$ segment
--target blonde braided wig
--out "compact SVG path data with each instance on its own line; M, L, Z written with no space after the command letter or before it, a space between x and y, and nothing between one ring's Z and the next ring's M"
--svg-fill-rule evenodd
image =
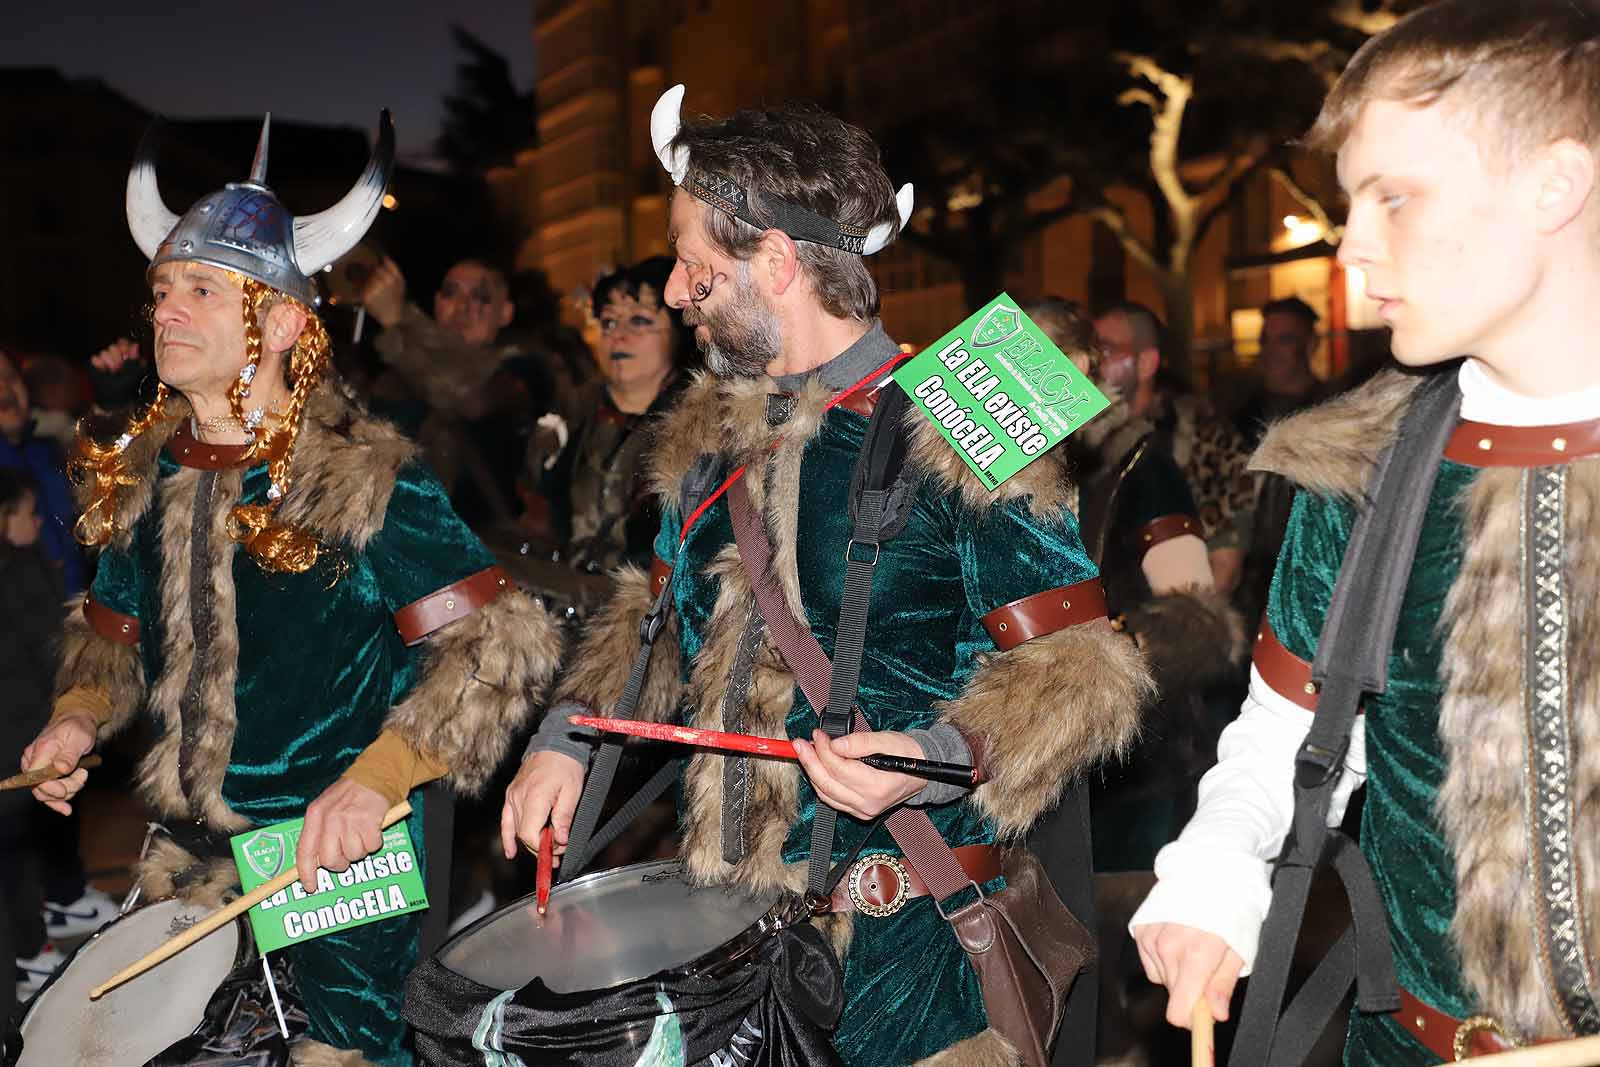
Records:
M275 521L275 513L289 487L293 452L310 396L327 371L332 351L326 328L302 303L256 280L229 272L229 276L242 287L247 368L259 367L263 349L261 318L279 301L287 301L305 314L305 325L287 356L286 378L291 397L278 419L255 427L245 460L266 459L271 487L266 504L238 504L228 516L228 535L242 544L263 570L284 573L304 573L316 563L322 546L306 531ZM115 519L119 491L139 481L127 468L126 449L132 441L168 417L164 405L170 393L165 383L159 385L152 403L111 445L102 445L80 431L69 468L79 484L92 483L87 504L75 527L75 536L83 545L105 545L117 532ZM243 425L250 426L244 406L255 372L252 368L241 375L228 392L232 415Z

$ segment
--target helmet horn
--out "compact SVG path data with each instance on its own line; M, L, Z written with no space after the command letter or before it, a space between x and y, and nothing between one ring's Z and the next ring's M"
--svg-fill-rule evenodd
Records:
M687 173L689 160L687 147L679 146L674 150L671 143L678 133L681 123L681 106L685 88L683 84L678 84L664 92L652 109L650 124L652 142L656 155L676 186L681 185Z
M180 218L167 208L161 196L156 175L156 147L163 121L158 117L153 119L142 138L128 176L125 201L127 220L134 240L147 259L153 259L161 243L177 224Z
M390 112L386 109L381 112L377 140L366 167L352 189L334 206L317 214L295 219L293 227L294 260L302 273L310 276L341 257L359 242L379 210L393 170L395 154L395 134Z

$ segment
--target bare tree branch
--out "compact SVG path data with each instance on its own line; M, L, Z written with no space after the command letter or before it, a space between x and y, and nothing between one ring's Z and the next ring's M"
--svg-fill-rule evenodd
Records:
M1118 53L1115 58L1127 66L1131 73L1148 81L1160 91L1163 98L1159 109L1153 109L1149 156L1152 175L1174 214L1181 217L1192 210L1192 198L1182 182L1179 168L1178 149L1184 114L1193 93L1193 80L1166 70L1149 57L1128 53Z
M1303 207L1322 228L1328 243L1337 245L1342 237L1344 226L1335 223L1321 202L1298 182L1286 166L1273 165L1269 172L1272 178L1279 183L1292 198Z
M1136 103L1144 105L1153 113L1159 113L1161 106L1155 95L1147 90L1135 88L1126 90L1118 96L1117 103L1121 106L1128 106Z
M1132 230L1125 212L1114 204L1104 203L1090 212L1092 217L1107 227L1118 239L1127 253L1154 276L1160 278L1166 276L1167 268L1158 259L1153 249Z
M1335 22L1370 36L1388 29L1398 21L1398 16L1391 11L1385 9L1370 13L1364 10L1360 0L1340 0L1330 12L1330 16Z

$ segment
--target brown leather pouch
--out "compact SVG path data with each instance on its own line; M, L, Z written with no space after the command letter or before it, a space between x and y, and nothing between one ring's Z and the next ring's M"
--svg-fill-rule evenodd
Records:
M1024 848L1009 849L1004 862L1005 888L945 915L978 976L990 1025L1016 1048L1025 1067L1049 1067L1049 1048L1060 1024L1066 1001L1076 978L1093 963L1096 951L1093 937L1056 895L1036 858Z

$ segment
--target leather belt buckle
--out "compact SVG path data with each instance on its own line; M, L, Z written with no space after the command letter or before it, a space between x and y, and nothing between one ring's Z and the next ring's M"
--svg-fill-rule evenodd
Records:
M851 901L861 914L873 917L885 917L895 914L903 908L910 895L909 873L900 858L888 854L875 853L862 856L852 866L848 875L848 890Z
M1458 1062L1465 1060L1474 1052L1473 1041L1479 1033L1493 1033L1503 1042L1503 1047L1494 1051L1500 1051L1520 1047L1520 1043L1492 1016L1480 1014L1471 1016L1462 1021L1455 1032L1452 1044L1454 1059Z

